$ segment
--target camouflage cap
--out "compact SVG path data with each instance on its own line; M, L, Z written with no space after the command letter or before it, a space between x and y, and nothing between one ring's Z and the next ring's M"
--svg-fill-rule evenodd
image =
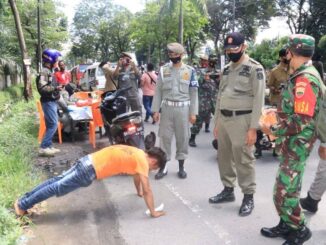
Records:
M313 55L315 47L315 39L311 36L303 34L294 34L289 37L288 46L288 48L295 53L301 56L307 57L311 57Z
M167 48L168 52L172 52L178 54L183 54L185 51L184 47L179 43L175 43L177 42L173 43L169 43L167 46Z

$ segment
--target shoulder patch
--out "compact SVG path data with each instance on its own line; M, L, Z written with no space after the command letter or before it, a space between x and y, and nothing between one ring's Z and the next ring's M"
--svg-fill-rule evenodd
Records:
M300 114L307 115L312 117L314 115L314 111L316 103L316 96L313 91L312 87L308 78L304 76L298 76L295 80L295 103L294 107L295 113Z
M227 67L224 67L223 71L223 75L228 75L229 73L229 66L225 66Z

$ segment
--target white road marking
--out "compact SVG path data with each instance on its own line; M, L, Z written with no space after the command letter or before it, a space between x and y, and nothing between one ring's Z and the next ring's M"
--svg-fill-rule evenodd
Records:
M201 214L203 210L202 209L198 204L195 204L181 196L181 195L176 189L174 185L170 183L165 183L165 185L172 194L176 197L197 216L198 219L202 220L205 225L215 234L227 245L231 244L232 242L230 239L230 234L221 226L217 224L212 224L208 221L203 218L200 214Z

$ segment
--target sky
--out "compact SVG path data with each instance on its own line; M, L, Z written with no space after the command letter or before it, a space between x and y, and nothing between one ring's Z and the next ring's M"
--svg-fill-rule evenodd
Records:
M260 30L259 31L256 39L256 43L260 43L263 39L270 39L278 37L282 37L287 35L291 33L284 19L278 17L274 17L269 23L270 27L268 29ZM115 3L123 6L127 8L133 13L143 10L146 0L114 0ZM71 0L67 1L64 1L63 8L64 13L68 16L68 20L69 24L71 24L75 11L75 9L80 2L82 0Z

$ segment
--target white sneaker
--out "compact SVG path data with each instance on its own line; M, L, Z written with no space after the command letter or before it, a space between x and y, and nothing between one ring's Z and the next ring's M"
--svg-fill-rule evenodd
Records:
M38 152L40 156L51 157L53 157L55 153L55 152L50 149L52 148L47 147L49 148L40 148Z
M57 153L61 152L61 150L57 148L52 147L48 147L55 153Z

